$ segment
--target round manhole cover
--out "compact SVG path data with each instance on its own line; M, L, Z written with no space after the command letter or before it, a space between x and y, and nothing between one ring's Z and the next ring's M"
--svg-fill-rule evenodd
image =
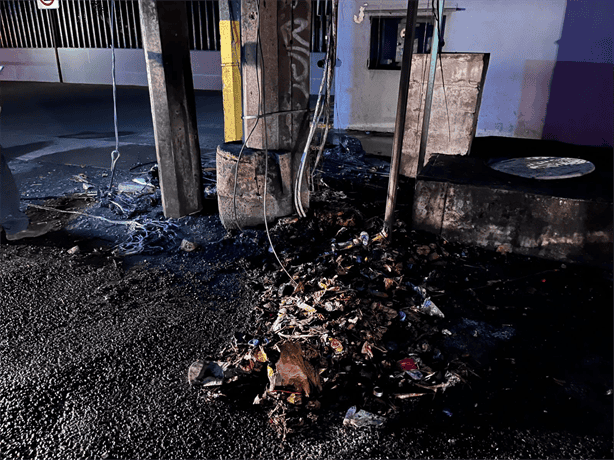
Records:
M547 180L573 178L585 175L594 171L595 167L590 161L574 158L546 157L526 157L501 160L495 160L488 165L494 169L501 172L527 178Z

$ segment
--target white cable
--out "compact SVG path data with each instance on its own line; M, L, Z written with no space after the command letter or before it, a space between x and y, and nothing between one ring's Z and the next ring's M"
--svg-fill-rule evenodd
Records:
M333 0L333 7L331 21L328 33L328 45L326 57L326 64L323 76L321 81L315 110L309 133L302 156L298 172L295 183L295 191L294 196L295 206L300 217L306 217L306 213L302 205L300 193L307 160L310 150L311 145L322 111L322 99L325 82L327 82L327 90L329 89L328 78L332 71L333 63L331 62L332 50L333 47L331 38L336 32L335 19L337 2Z
M116 82L115 57L115 50L113 30L114 30L115 4L115 0L111 0L111 33L112 55L112 77L113 93L114 115L115 146L115 150L111 154L111 170L109 187L109 191L113 184L114 175L116 164L120 157L119 146L117 111Z

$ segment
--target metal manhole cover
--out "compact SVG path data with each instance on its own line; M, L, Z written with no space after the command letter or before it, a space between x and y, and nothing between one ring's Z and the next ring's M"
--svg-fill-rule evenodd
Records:
M563 179L582 176L590 173L595 170L595 166L590 161L574 158L546 157L526 157L510 159L500 160L489 163L490 167L498 171L505 173L528 178L544 180Z

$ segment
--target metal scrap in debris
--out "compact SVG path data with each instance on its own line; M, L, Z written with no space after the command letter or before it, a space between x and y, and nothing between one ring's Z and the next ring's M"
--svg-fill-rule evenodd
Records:
M123 256L139 254L146 251L157 250L166 250L170 244L178 238L179 226L173 222L169 221L145 220L143 222L133 221L135 223L130 226L130 230L126 241L117 245L113 252L116 255Z

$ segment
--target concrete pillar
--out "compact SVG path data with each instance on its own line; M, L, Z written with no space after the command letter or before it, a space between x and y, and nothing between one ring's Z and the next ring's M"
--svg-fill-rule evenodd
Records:
M140 17L151 104L163 208L166 218L177 218L200 211L203 204L202 173L196 118L194 93L187 28L187 16L185 2L166 0L139 0Z

